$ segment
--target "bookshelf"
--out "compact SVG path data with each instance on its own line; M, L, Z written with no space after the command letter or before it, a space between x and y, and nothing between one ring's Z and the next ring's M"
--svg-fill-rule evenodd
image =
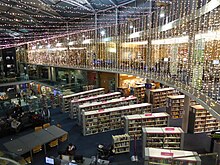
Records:
M220 129L219 128L219 124L220 122L209 113L203 106L199 105L195 105L190 107L189 117L188 132L191 133L196 133L209 132Z
M84 98L72 100L70 104L71 104L70 117L71 119L76 118L77 118L78 111L79 109L79 105L81 105L85 103L91 103L93 102L104 101L102 102L116 98L120 98L121 97L121 93L119 92L112 92L114 93L109 93L105 94L97 95Z
M153 108L159 108L166 107L167 101L167 96L172 95L176 94L175 93L175 89L173 88L163 88L161 89L154 89L150 90L150 102L153 106Z
M78 124L80 124L82 120L82 114L83 110L84 112L97 110L102 109L117 107L129 105L136 104L137 100L137 97L133 96L128 96L130 97L122 97L110 100L100 102L86 103L85 103L81 105L79 105L77 119L78 117Z
M197 152L188 151L180 150L158 149L160 148L145 148L144 151L143 155L144 161L144 165L160 165L158 164L168 165L172 164L177 165L201 165L201 160Z
M61 106L62 112L65 112L70 111L70 104L71 100L82 98L93 96L101 94L104 94L104 90L106 89L103 88L99 88L95 89L82 92L72 94L63 96L60 96L61 102Z
M171 96L167 96L167 105L166 110L169 115L170 113L170 117L174 119L178 118L182 118L184 113L184 101L185 95L173 95Z
M183 147L184 138L184 134L183 130L179 127L142 127L142 146L143 152L144 154L144 149L147 147L159 148L170 149L182 149Z
M161 113L151 113L141 114L129 115L125 116L125 126L124 124L125 133L129 134L131 137L131 139L133 139L135 134L137 139L141 139L142 133L142 127L164 127L168 126L169 122L169 114L163 112Z
M123 153L130 152L130 136L127 134L123 134L121 135L112 135L112 138L114 150L115 152L113 153L118 154Z
M130 115L139 113L143 113L142 114L151 112L151 109L152 105L148 103L144 103L140 104L136 104L125 106L111 108L105 109L96 110L94 111L82 112L82 124L81 124L83 128L82 130L84 136L98 133L116 129L123 128L124 124L123 120L121 119L126 115Z
M144 101L146 89L144 83L143 85L139 85L132 87L131 88L132 94L138 98L138 101L137 99L138 103L143 103Z

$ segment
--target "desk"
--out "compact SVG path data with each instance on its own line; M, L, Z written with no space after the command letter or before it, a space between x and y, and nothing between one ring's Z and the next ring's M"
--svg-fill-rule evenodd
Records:
M51 126L49 127L41 130L37 132L33 132L29 134L23 136L3 144L6 148L9 151L18 155L22 155L29 152L31 153L31 158L32 156L32 149L37 146L40 145L44 145L44 150L46 155L46 144L56 139L61 137L65 134L67 134L69 133L55 126Z
M46 131L53 135L54 137L59 138L66 134L67 134L67 132L60 128L54 125L52 126L51 126L47 128L45 128L45 132Z
M30 151L29 148L25 145L26 144L17 139L10 141L3 144L9 152L10 152L14 153L18 155L22 155Z

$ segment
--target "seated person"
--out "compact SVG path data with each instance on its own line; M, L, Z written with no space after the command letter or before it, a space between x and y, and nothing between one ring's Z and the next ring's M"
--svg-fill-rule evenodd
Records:
M65 154L67 155L71 155L71 156L75 155L76 147L76 146L71 143L67 146Z
M11 123L11 128L12 126L13 130L14 128L17 133L19 131L19 127L21 123L22 122L20 122L15 119L13 119Z

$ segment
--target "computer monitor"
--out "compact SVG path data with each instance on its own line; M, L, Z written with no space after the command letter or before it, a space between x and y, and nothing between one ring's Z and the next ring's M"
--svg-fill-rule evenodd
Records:
M49 157L45 157L46 164L54 165L54 159Z
M219 60L213 60L213 64L215 65L219 64Z
M71 162L67 165L78 165L76 164Z

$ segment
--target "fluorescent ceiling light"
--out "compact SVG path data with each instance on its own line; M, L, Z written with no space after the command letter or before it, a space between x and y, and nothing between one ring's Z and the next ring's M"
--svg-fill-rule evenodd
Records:
M67 44L70 46L71 46L76 42L71 41Z
M87 44L91 43L92 39L87 39L83 41L82 44Z
M182 37L168 38L166 39L152 40L152 44L154 45L167 44L173 44L188 43L189 41L189 36L184 36Z
M141 36L141 31L139 32L135 32L131 34L130 35L128 38L137 38Z
M63 43L58 43L57 42L56 47L60 47L62 44Z

